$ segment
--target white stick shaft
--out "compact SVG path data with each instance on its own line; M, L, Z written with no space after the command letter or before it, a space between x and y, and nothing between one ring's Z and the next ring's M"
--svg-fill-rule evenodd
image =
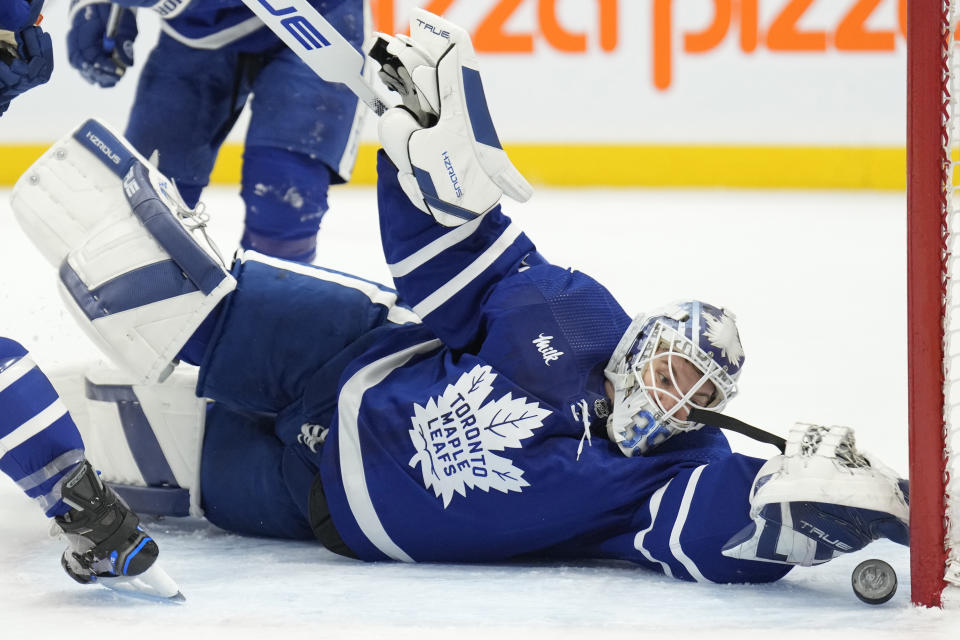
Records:
M243 0L250 10L320 77L329 82L337 82L345 85L379 116L387 108L363 78L362 73L364 58L328 21L305 0Z
M12 58L18 57L16 39L14 32L12 31L0 29L0 52Z
M108 19L105 31L105 37L113 39L118 31L122 9L121 5L112 4L108 15Z

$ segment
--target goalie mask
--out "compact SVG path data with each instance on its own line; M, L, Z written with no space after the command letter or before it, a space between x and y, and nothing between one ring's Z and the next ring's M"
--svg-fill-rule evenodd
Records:
M651 315L639 315L634 319L621 339L605 370L606 379L613 385L613 408L607 422L608 437L628 456L644 454L676 433L698 429L704 425L686 420L691 408L720 411L737 392L736 382L745 358L733 314L699 301L678 303Z

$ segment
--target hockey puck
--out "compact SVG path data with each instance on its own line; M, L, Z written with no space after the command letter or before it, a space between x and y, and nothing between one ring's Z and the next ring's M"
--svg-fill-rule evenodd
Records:
M852 588L859 599L868 604L875 605L883 604L891 599L897 590L897 576L891 565L884 561L877 559L870 559L860 563L853 571L851 578Z

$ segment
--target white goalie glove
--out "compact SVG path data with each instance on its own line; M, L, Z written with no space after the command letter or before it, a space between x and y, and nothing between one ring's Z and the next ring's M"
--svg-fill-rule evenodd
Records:
M825 562L841 554L857 551L878 538L886 538L905 545L909 542L909 495L907 483L873 456L857 450L852 429L847 427L798 424L790 433L784 454L770 459L759 471L753 485L750 501L752 523L728 541L722 550L724 555L735 558L808 566Z
M466 31L450 22L422 10L414 10L411 22L411 37L377 34L368 48L369 55L381 65L380 78L403 98L403 106L388 110L379 120L379 138L384 150L397 167L400 185L413 204L446 226L458 226L490 211L504 194L522 203L532 196L532 188L512 164L501 146L488 109L472 43Z

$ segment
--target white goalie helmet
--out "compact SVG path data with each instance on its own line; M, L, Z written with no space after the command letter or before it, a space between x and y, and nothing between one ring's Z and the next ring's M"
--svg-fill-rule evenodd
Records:
M720 411L737 392L736 382L745 359L734 316L731 312L699 301L690 301L675 304L651 314L642 314L635 317L618 344L605 370L606 379L613 387L613 409L607 421L608 436L626 456L642 455L677 433L699 429L704 425L686 420L691 408Z

